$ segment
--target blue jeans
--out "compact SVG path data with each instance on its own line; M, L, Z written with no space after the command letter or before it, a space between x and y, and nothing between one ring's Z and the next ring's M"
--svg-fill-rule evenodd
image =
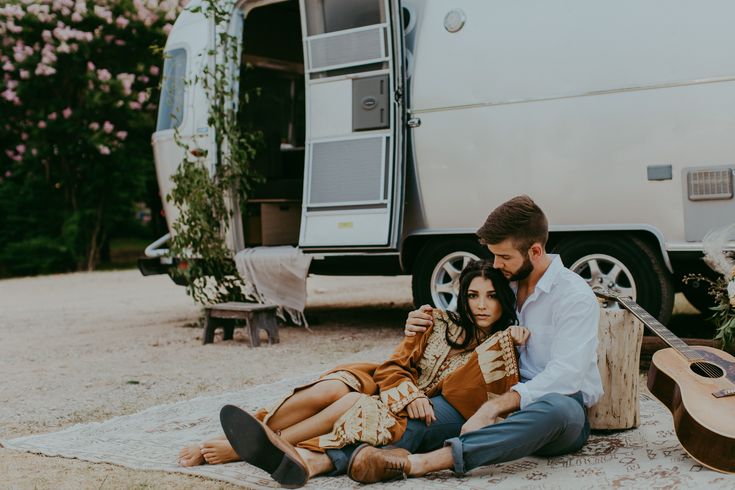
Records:
M576 451L584 445L590 433L590 428L581 393L568 396L552 393L543 396L528 405L525 409L512 413L503 421L466 434L448 439L444 445L451 447L454 463L454 472L461 474L480 466L515 460L532 454L539 456L555 456Z
M461 428L465 420L441 395L431 399L436 419L430 426L413 419L408 420L407 428L401 439L390 446L404 448L413 453L422 453L432 451L445 445L451 447L457 473L463 473L479 466L509 461L533 454L540 456L554 456L576 451L582 447L588 438L590 429L581 393L570 395L548 394L531 403L524 409L513 413L502 422L459 436ZM352 445L340 449L326 451L336 469L329 476L344 474L353 451L358 446Z
M443 397L439 396L431 398L436 420L428 427L424 422L413 419L408 420L406 430L400 440L390 446L404 448L413 453L422 453L441 448L446 440L458 436L465 420L458 411L453 408ZM328 476L334 476L344 474L351 456L357 445L352 445L339 449L325 451L335 468Z

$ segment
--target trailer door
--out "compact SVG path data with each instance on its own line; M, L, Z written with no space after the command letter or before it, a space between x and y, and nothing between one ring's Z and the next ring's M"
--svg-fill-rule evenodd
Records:
M402 214L404 161L402 86L403 76L402 50L399 6L397 0L300 0L305 66L307 124L305 158L304 197L299 244L304 248L338 248L365 247L379 249L397 249Z

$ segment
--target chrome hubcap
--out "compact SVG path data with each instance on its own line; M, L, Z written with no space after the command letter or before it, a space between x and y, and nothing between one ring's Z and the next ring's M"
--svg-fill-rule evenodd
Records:
M600 286L614 291L618 293L622 296L626 296L632 298L634 302L637 298L636 286L631 272L622 262L614 257L604 254L590 254L579 259L568 268L579 275L592 287Z
M438 308L449 311L455 311L457 306L457 299L459 291L459 277L461 272L470 261L480 259L476 255L465 251L458 251L450 254L441 259L434 269L431 276L431 295L434 305Z

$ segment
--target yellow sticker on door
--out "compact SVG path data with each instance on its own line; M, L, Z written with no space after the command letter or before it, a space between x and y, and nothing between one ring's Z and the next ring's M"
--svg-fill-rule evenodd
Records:
M349 221L351 222L338 222L337 225L338 229L352 229L353 227L353 222Z

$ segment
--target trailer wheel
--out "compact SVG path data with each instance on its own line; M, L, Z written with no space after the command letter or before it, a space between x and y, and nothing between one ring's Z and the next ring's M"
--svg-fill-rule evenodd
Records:
M434 240L426 244L418 254L413 270L412 287L414 304L417 308L424 304L430 304L440 309L453 311L456 307L456 303L459 285L458 280L460 273L470 260L490 257L488 250L476 241L469 239L449 239L445 240Z
M634 237L623 238L606 236L607 237L572 237L561 242L553 250L560 255L565 266L578 274L592 286L604 286L631 297L634 301L664 324L670 319L673 307L674 291L672 279L658 254L646 243Z

